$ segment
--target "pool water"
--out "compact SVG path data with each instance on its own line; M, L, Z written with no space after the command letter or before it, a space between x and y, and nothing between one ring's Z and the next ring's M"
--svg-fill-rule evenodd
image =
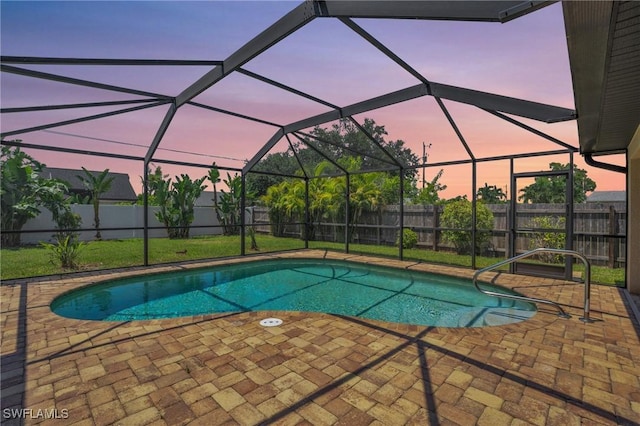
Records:
M440 275L341 261L318 259L286 260L282 259L250 262L209 268L134 277L106 282L81 288L62 295L52 302L51 308L56 314L70 318L109 321L141 320L180 317L215 313L261 311L296 311L319 312L410 324L449 327L476 327L521 322L536 313L535 304L486 296L477 291L469 280ZM483 288L505 293L514 293L502 287L483 284Z

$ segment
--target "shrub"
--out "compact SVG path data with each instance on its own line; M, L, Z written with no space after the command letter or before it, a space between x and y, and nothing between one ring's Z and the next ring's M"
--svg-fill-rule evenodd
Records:
M73 239L77 239L79 235L75 230L81 227L82 220L80 215L71 211L71 210L67 208L54 214L53 218L56 223L57 232L54 236L58 242L66 237Z
M529 248L532 249L543 247L547 248L562 249L565 245L565 232L560 232L542 231L530 234ZM547 229L565 229L565 217L543 216L533 218L532 223L534 228ZM548 253L541 253L536 256L545 262L554 263L562 263L564 256L558 254Z
M51 263L55 265L57 261L62 268L75 269L79 267L77 260L81 251L85 244L81 242L75 237L71 235L66 236L58 239L56 244L52 244L43 242L39 243L51 252Z
M418 237L416 233L410 229L404 227L403 232L403 248L406 249L414 248L417 245L418 241ZM396 246L399 246L400 242L399 239L400 241L399 235L396 241Z
M448 228L465 229L463 230L446 230L442 232L443 239L453 244L458 254L467 254L471 253L472 243L472 202L465 199L461 199L447 203L444 208L441 220L442 226ZM487 246L489 242L491 234L488 230L493 229L493 214L482 202L476 202L476 235L475 248L477 253L481 253L483 248Z
M27 221L37 216L43 207L55 213L65 203L63 195L68 189L66 184L56 179L47 179L39 176L45 165L39 162L27 154L21 151L19 147L13 148L3 145L0 151L0 225L0 239L3 247L18 247L20 243L20 232Z

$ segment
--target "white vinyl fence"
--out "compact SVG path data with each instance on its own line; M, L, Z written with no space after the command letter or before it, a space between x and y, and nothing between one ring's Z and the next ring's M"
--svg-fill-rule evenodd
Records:
M130 205L101 205L99 214L102 239L114 239L143 238L143 229L134 229L109 231L101 229L114 228L124 228L135 227L140 228L144 226L144 206ZM213 207L195 207L194 212L195 219L191 226L211 226L211 228L191 228L189 236L212 235L222 235L222 228L212 228L219 224ZM35 218L28 221L22 231L49 229L55 229L55 224L52 219L52 214L44 208L41 214ZM94 211L92 205L72 205L72 211L80 215L82 219L81 228L93 228ZM37 244L41 241L53 242L53 232L22 232L21 237L21 244ZM154 216L160 207L149 206L148 227L164 226ZM149 238L162 238L167 237L167 233L164 229L149 229ZM81 241L90 241L94 239L95 231L84 231L79 234Z

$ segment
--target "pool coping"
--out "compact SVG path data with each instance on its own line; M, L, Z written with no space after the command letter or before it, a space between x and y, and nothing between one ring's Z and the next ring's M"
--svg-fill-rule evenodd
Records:
M46 292L46 298L39 301L49 307L56 298L80 288L99 284L109 281L140 276L204 269L223 265L240 264L272 259L319 259L348 261L368 265L384 266L399 269L438 274L471 280L476 271L448 265L433 264L412 260L402 260L358 254L347 254L328 250L306 249L307 250L254 254L250 256L219 259L193 260L188 262L172 263L127 269L115 269L90 273L82 273L69 280L64 276L60 279L56 276L40 278L37 282L47 284L53 281L64 281L68 283L58 287L56 292ZM548 306L539 305L535 316L522 322L487 327L500 327L511 332L522 331L542 327L557 319L556 311ZM526 295L527 283L531 282L531 277L500 272L486 272L479 281L498 285ZM362 318L357 318L363 322L386 326L393 329L412 328L431 328L449 330L481 329L485 327L441 327L398 323ZM182 318L216 318L229 313L212 313L192 316L149 320L132 320L128 322L167 321ZM313 315L334 315L324 313L300 311L266 311L251 311L260 316L283 315L288 312ZM561 283L573 285L582 285L555 279L544 279L536 278L536 284L557 285ZM26 280L19 279L2 285L11 286ZM73 321L96 321L66 318ZM121 321L102 321L108 323ZM59 316L51 311L52 315Z
M161 266L159 270L154 266L127 273L116 278L97 279L89 283L85 283L64 290L47 303L51 305L58 299L81 289L97 286L107 283L117 284L121 280L126 280L131 278L160 276L169 273L186 273L190 271L196 272L213 270L217 267L226 267L232 265L242 265L256 262L286 260L290 259L313 262L319 260L344 262L364 266L368 265L385 268L391 271L395 270L431 274L438 276L449 277L467 281L472 278L473 274L462 273L458 267L447 270L440 269L436 271L432 265L411 261L396 263L392 260L370 257L361 255L345 257L328 256L329 252L325 251L323 256L317 255L323 251L311 250L307 256L269 255L255 256L249 259L231 262L216 260L209 260L201 262L192 262L188 264L174 264ZM221 312L211 312L172 316L165 318L138 318L126 319L128 321L144 321L169 319L202 315L220 315L235 312L246 312L244 311L225 311ZM491 326L496 326L522 322L522 319L502 324L494 324L459 326L443 325L442 326L407 322L401 322L404 324L425 327L461 328ZM480 280L481 283L488 283L492 282L501 288L508 289L508 287L496 283L497 273L492 273ZM287 311L335 314L327 311L286 310ZM125 321L123 319L90 319L95 321L118 322ZM275 309L256 309L249 312L275 312ZM537 308L526 315L526 320L536 315L538 310ZM372 319L374 321L396 323L390 320L380 319ZM471 291L480 295L482 294L469 285ZM84 319L61 315L66 318L80 320ZM504 308L500 306L491 306L491 310ZM370 319L356 315L355 317L365 320ZM535 305L535 301L526 301L530 304ZM346 314L337 314L335 315L354 316ZM487 311L483 316L492 313ZM172 268L167 271L166 266ZM467 284L471 284L470 280Z

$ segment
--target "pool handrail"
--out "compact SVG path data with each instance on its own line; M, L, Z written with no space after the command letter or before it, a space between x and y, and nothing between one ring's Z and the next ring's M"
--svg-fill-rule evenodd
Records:
M586 323L594 321L589 318L590 310L590 286L591 272L590 263L584 255L576 251L564 249L544 248L537 248L499 262L476 271L473 277L473 283L477 290L484 294L495 297L505 298L554 305L559 311L558 316L565 318L571 318L558 303L544 299L540 299L524 296L500 293L481 289L478 283L478 278L481 274L524 258L527 258L540 253L550 253L568 255L579 258L585 266L585 277L584 282L585 286L584 309L584 315L578 319Z

